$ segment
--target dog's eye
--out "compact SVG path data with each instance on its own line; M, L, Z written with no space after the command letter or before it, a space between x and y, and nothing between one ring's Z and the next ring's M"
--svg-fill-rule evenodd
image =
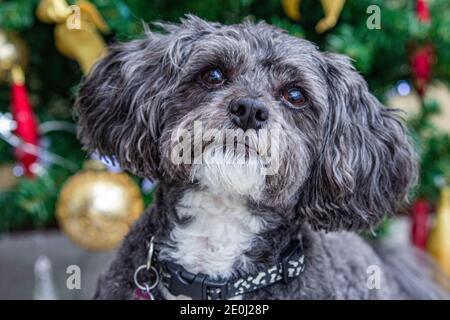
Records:
M225 78L221 70L217 68L215 68L204 72L201 77L203 82L206 84L214 86L218 86L222 85L225 81Z
M284 89L282 92L282 98L292 106L296 108L302 107L305 103L306 102L306 98L302 91L299 87L295 86Z

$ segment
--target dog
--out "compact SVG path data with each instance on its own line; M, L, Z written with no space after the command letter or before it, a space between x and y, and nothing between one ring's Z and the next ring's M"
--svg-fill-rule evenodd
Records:
M406 281L390 268L379 251L359 235L360 231L373 230L385 216L399 212L407 204L408 193L417 180L416 156L397 111L384 107L369 91L367 85L346 56L318 51L316 45L263 22L222 25L188 15L178 23L156 23L158 34L147 29L144 38L112 46L108 54L99 61L81 85L75 105L79 123L79 138L86 149L114 160L131 173L157 180L154 203L131 228L109 269L100 277L94 299L135 299L140 297L162 299L376 299L436 297L431 281L422 283L427 289L407 288ZM377 271L377 281L370 283L371 270ZM231 140L219 133L238 132ZM199 130L210 135L199 139Z

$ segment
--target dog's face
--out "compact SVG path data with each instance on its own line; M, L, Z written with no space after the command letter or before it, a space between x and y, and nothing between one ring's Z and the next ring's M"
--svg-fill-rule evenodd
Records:
M385 214L394 212L403 201L415 177L415 159L403 127L393 112L384 108L369 92L364 81L344 56L320 52L309 42L289 35L264 23L223 26L190 17L179 25L164 25L167 34L150 34L145 38L114 47L106 58L100 61L82 86L76 105L80 118L80 136L86 147L118 160L123 167L139 175L186 184L193 183L218 192L241 195L256 203L296 209L297 214L315 227L330 230L342 228L359 228L371 226Z

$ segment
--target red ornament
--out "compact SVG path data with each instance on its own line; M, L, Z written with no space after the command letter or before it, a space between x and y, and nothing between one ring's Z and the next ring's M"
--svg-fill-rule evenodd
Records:
M417 0L416 5L416 11L418 20L423 23L429 22L431 21L431 17L428 5L426 0Z
M422 249L426 249L427 239L428 241L429 227L428 218L431 210L431 206L429 202L423 199L419 199L414 203L411 211L412 221L412 243L417 247Z
M26 151L27 147L38 146L38 131L37 122L33 113L31 105L29 101L27 91L23 82L23 75L19 70L19 76L13 77L13 83L11 89L11 112L17 124L17 128L15 134L22 140L24 148L17 148L15 152L16 157L22 166L23 166L25 175L31 178L35 176L32 170L32 166L37 160L37 155Z
M424 96L426 87L431 80L432 76L432 68L435 61L435 57L434 48L431 44L427 44L419 48L414 51L410 58L411 69L415 87L420 96Z

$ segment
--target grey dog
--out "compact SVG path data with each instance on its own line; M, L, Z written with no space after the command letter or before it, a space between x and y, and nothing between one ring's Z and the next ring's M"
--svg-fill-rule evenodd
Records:
M345 56L319 51L313 44L267 24L247 22L229 26L208 22L194 16L188 16L179 24L159 23L160 33L147 32L144 38L113 46L94 68L81 86L75 106L79 117L79 136L86 149L114 159L125 169L142 177L150 177L158 181L153 204L134 225L122 244L108 270L99 280L95 299L133 299L136 287L133 277L137 268L147 262L148 242L152 236L155 240L155 262L169 261L179 264L188 272L207 275L211 279L237 279L244 275L257 273L278 263L283 249L294 239L301 239L304 255L304 271L289 282L280 282L237 296L244 299L350 299L437 298L439 290L428 280L419 276L421 269L412 263L394 266L386 251L370 244L358 235L360 231L373 229L385 216L402 210L407 200L407 195L417 176L416 157L397 112L386 108L368 91L367 85ZM280 158L276 174L258 175L263 154L246 151L238 155L249 161L243 164L214 165L207 156L202 163L174 163L172 156L174 145L173 135L181 129L192 127L196 120L206 127L219 130L232 129L252 132L256 138L261 130L279 130L278 139L267 141ZM154 295L167 299L179 298L161 283L154 290ZM368 271L374 265L379 272L379 287L368 286ZM201 140L193 145L205 152L220 144ZM229 150L218 156L230 157Z

